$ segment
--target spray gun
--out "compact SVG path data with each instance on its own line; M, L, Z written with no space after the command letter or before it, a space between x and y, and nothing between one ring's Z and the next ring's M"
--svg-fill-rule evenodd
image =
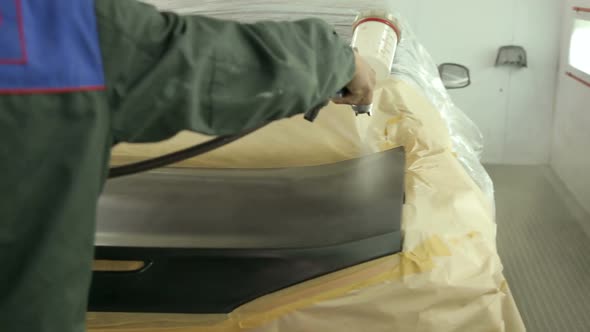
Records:
M330 103L326 101L320 105L310 110L304 114L304 119L310 122L314 122L317 117L322 109ZM357 116L364 114L371 116L372 112L372 105L351 105L351 107ZM348 92L345 87L337 93L332 99L341 98L345 96Z
M370 10L362 12L357 16L353 25L353 36L351 46L357 50L360 56L364 58L374 70L377 76L377 81L384 79L390 74L398 44L401 37L401 32L395 19L389 12L382 10ZM351 105L352 109L356 116L366 114L371 116L373 109L373 105ZM326 102L310 110L304 114L304 118L310 122L314 122L323 107L327 106L328 102ZM344 88L337 93L333 98L343 97L349 92Z
M359 13L353 26L353 33L352 45L376 72L377 81L385 79L390 73L398 43L401 35L394 17L386 11L380 10L372 10ZM236 135L221 136L191 147L155 158L127 165L110 168L108 176L110 179L139 173L172 164L207 153L231 143L264 127L264 125ZM321 109L330 102L327 101L304 114L305 119L312 122L317 118ZM373 105L352 105L353 110L357 116L365 114L372 115ZM333 98L343 97L350 92L345 88L337 93Z

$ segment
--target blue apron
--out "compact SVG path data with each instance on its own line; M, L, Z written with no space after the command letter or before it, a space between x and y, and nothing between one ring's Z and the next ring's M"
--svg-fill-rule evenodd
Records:
M94 0L0 0L0 94L61 93L104 89L104 75L95 14Z

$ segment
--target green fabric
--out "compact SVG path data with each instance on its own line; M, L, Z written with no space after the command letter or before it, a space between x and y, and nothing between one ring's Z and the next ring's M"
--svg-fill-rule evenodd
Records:
M314 19L290 23L264 23L245 25L202 17L183 17L168 13L161 14L151 7L134 1L116 0L96 0L99 28L107 85L107 91L45 95L3 95L0 100L0 331L51 332L83 331L92 260L96 205L108 168L110 147L116 142L160 141L184 129L215 135L235 133L262 123L301 113L326 100L351 79L354 69L353 54L326 23Z

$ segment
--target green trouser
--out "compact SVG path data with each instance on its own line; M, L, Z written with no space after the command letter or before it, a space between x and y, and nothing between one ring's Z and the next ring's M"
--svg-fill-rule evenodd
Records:
M301 113L324 101L350 81L354 71L353 53L325 22L313 19L289 23L267 22L247 25L201 17L161 13L149 6L127 0L95 0L107 87L106 91L0 96L0 331L15 332L49 331L54 332L84 331L87 294L91 276L96 206L107 172L111 147L118 142L145 142L162 140L186 129L213 135L237 133L265 122Z

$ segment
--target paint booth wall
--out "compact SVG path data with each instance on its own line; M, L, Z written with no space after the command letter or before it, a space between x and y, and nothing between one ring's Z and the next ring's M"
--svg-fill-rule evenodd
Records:
M590 82L590 75L583 72L570 65L570 44L575 20L583 20L590 21L590 13L576 12L571 8L577 6L590 8L590 1L575 1L569 0L562 3L563 9L562 49L558 80L554 135L552 150L551 165L556 172L584 208L590 213L590 87L566 74L570 72L583 81Z
M454 62L466 65L472 70L472 85L466 89L450 91L457 105L475 121L484 134L485 142L484 162L510 164L548 164L550 156L552 123L560 42L562 0L496 0L492 1L450 0L445 1L435 0L392 0L411 23L419 38L437 63ZM499 46L512 44L524 46L528 52L530 66L525 69L496 68L494 64Z

